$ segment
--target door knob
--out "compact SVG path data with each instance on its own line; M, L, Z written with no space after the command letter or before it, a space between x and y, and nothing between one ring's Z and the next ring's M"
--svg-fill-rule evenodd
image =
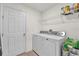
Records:
M45 39L48 40L48 39L49 38Z

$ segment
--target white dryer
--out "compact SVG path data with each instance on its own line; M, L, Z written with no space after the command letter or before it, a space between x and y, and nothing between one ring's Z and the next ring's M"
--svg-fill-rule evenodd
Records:
M62 37L54 35L46 34L38 33L40 34L33 34L32 41L32 43L33 47L32 45L33 51L34 51L40 56L61 56L61 50L65 37L65 36Z

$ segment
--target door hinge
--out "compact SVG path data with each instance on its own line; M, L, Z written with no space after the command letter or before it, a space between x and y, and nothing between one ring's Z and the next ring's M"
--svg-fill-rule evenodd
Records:
M2 16L2 19L4 19L4 16Z
M3 32L2 34L2 38L4 36Z

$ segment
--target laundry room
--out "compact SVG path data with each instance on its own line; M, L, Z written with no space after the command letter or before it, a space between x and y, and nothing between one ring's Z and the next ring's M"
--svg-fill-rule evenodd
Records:
M79 3L0 3L0 56L79 56Z

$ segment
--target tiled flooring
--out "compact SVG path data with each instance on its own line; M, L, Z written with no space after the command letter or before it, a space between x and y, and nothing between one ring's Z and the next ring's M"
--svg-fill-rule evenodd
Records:
M26 53L26 52L23 53L16 56L38 56L34 51L30 51Z

